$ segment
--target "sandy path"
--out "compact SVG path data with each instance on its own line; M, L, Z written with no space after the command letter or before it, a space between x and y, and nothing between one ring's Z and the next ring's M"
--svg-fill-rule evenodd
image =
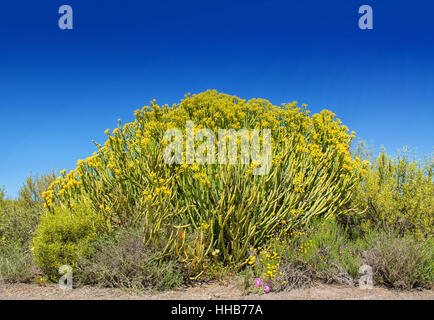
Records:
M203 284L192 287L182 288L175 291L170 291L162 293L153 293L136 294L116 289L99 288L89 287L82 287L71 290L63 290L54 285L41 286L36 284L0 284L0 300L8 299L9 300L54 300L129 300L245 300L249 299L258 300L265 299L282 300L317 299L336 300L359 299L403 299L413 299L434 300L434 290L412 291L404 291L390 290L383 288L375 288L371 290L362 290L358 288L328 285L318 285L311 288L298 289L286 292L263 294L265 295L252 294L245 296L237 289L235 282L231 282L225 285L215 283Z

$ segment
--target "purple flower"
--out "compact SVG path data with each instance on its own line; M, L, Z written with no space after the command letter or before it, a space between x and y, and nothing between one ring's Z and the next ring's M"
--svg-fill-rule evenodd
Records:
M271 287L269 285L265 285L264 287L264 291L267 293L269 293L271 291Z
M262 279L258 278L256 279L255 280L255 285L256 287L260 287L264 284L263 283Z

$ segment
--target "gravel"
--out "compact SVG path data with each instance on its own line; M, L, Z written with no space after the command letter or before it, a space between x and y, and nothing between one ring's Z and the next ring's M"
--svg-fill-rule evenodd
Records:
M257 294L243 295L238 288L235 281L229 281L226 283L207 283L181 288L177 290L160 293L145 292L140 294L118 289L106 288L100 288L85 286L69 290L60 288L56 285L48 285L28 284L18 283L14 284L0 283L0 300L263 300L319 300L351 300L355 299L360 300L369 300L373 299L378 300L434 300L434 290L423 290L401 291L377 287L370 290L363 290L356 287L350 287L318 284L310 288L297 289L286 292L282 292L265 294Z

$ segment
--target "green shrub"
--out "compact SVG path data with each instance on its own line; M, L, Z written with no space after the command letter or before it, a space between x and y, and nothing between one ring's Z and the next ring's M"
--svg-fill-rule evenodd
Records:
M37 225L40 212L39 208L30 208L16 201L9 200L5 200L0 203L0 279L9 282L25 281L29 279L33 273L32 256L30 248L30 242Z
M33 265L32 253L29 248L25 248L12 244L4 243L0 243L0 280L7 282L25 282L30 280L34 275L36 271Z
M361 261L357 255L357 247L348 237L346 232L334 219L324 222L320 221L316 221L300 232L295 232L289 240L289 248L286 252L285 258L286 264L290 265L289 270L302 266L311 271L315 279L328 283L333 283L353 285L355 280L358 276L358 269L361 265ZM287 277L291 275L287 271Z
M99 235L105 231L105 226L101 217L95 214L87 205L83 204L71 209L67 209L58 207L52 212L48 212L41 217L40 223L36 231L36 235L33 241L33 251L36 264L41 268L43 272L53 280L59 279L58 268L63 265L69 265L74 268L76 264L81 257L90 255L91 251L91 244Z
M39 221L40 216L43 211L42 200L41 195L53 179L54 175L42 175L39 177L31 177L27 178L26 182L20 190L18 200L12 200L6 199L6 195L3 189L0 190L0 238L5 238L8 242L24 248L30 248L30 242L32 238Z
M0 238L5 238L9 243L13 243L18 245L28 247L30 241L38 223L40 212L38 209L33 208L28 208L15 201L10 201L4 204L0 209Z
M423 261L420 267L418 279L425 287L433 289L434 285L434 239L432 237L424 241L424 245L422 249L426 254L423 259Z
M383 150L369 170L358 191L357 200L360 206L367 209L362 218L364 230L381 229L396 232L401 235L412 234L422 238L434 234L434 183L433 178L434 154L423 163L409 160L408 152L405 151L394 159L388 156Z
M136 231L121 230L109 236L102 237L95 242L93 246L92 255L81 259L76 268L76 277L80 283L108 287L113 287L131 289L139 291L148 289L155 290L171 289L177 287L183 283L184 277L179 265L175 260L161 259L161 250L147 246L143 242L143 233Z

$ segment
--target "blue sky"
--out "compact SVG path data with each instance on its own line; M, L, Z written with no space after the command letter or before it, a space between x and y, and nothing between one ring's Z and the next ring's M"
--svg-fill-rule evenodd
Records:
M0 186L4 185L9 195L14 196L29 173L45 173L52 170L73 169L78 159L88 156L95 150L92 140L105 142L104 129L116 127L116 120L130 121L134 110L145 105L155 97L159 103L176 103L188 92L197 93L210 88L245 98L262 97L276 104L295 100L309 105L310 110L317 112L325 108L332 110L359 137L375 144L377 148L383 144L391 154L406 145L416 148L420 157L433 151L434 87L434 3L430 1L361 1L348 0L312 1L129 1L5 1L0 3L0 107L2 118L0 129ZM69 4L74 10L74 29L63 31L58 28L58 8L63 4ZM374 30L359 30L358 25L358 8L364 4L372 5L374 15Z

